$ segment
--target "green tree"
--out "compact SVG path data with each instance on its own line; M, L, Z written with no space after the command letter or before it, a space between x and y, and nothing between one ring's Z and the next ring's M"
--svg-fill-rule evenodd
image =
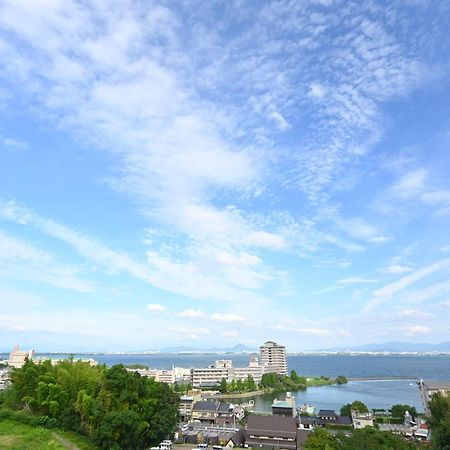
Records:
M275 387L278 381L278 375L275 373L265 373L262 377L260 385L265 388L270 387Z
M317 428L308 438L305 443L303 448L306 450L338 450L341 448L338 441L336 437L331 434L327 431L321 428Z
M224 394L225 393L227 392L228 388L227 380L224 378L222 378L219 387L219 391Z
M247 388L249 391L253 391L257 389L257 386L252 375L248 375L247 380Z
M390 410L389 410L393 418L394 417L398 418L402 418L406 415L405 414L407 410L409 412L411 416L416 417L417 415L417 411L415 407L410 405L404 404L397 404L392 406Z
M349 436L340 436L339 439L340 445L338 448L345 450L405 450L417 448L415 444L409 443L404 441L399 437L393 433L380 431L372 428L354 430Z
M104 366L94 367L79 361L65 360L54 366L49 361L38 365L28 361L21 369L14 369L11 374L12 383L3 396L8 405L27 410L41 416L41 423L52 424L65 429L77 431L86 434L102 449L127 449L140 450L158 443L173 432L178 422L178 396L171 387L127 370L120 365L109 368Z
M351 410L355 410L362 413L369 411L366 405L360 401L355 401L350 404L347 404L341 407L340 412L341 415L351 417Z
M336 383L340 385L342 384L346 384L348 381L346 377L341 375L337 377L335 381L336 381Z
M444 396L439 393L435 393L429 403L431 415L428 421L432 434L433 449L438 450L450 450L450 396Z

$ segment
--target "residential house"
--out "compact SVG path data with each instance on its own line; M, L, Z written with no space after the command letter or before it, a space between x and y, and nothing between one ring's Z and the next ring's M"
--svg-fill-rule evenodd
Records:
M207 424L222 425L235 423L235 409L234 405L216 400L201 400L194 403L192 410L192 421Z

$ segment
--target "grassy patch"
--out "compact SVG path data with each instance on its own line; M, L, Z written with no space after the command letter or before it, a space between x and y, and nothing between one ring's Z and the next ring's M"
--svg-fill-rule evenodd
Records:
M69 449L90 450L94 450L97 448L85 438L74 433L57 430L48 429L32 424L21 423L13 419L2 419L0 422L0 450L10 449L13 450L65 450ZM59 440L55 435L61 436Z
M33 449L34 450L66 450L66 447L59 443L52 437L52 431L39 427L35 427L24 424L20 424L14 421L8 420L2 420L0 423L0 449L25 450Z
M335 380L330 378L310 377L311 378L307 378L307 386L310 387L317 387L329 385L336 384Z

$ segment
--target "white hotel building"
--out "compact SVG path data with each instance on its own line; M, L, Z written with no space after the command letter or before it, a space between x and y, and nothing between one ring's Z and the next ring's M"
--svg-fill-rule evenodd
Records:
M276 373L280 375L287 375L288 372L287 367L286 351L284 346L278 344L272 341L267 341L264 345L260 347L260 364L264 369L264 373Z
M287 375L287 365L285 347L268 340L264 345L260 347L260 359L251 356L249 366L234 368L231 360L218 360L212 365L206 368L195 368L191 369L191 380L193 388L200 387L217 386L223 378L229 383L235 380L246 380L250 374L258 385L264 373L276 373L280 375Z

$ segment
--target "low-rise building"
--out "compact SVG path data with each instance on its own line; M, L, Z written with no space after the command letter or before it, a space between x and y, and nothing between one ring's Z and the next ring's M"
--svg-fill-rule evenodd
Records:
M333 425L340 426L352 427L352 420L350 417L338 415L334 411L330 410L320 410L318 415L312 416L300 414L298 417L298 426L300 430L311 431L318 427L335 426Z
M360 429L368 427L373 427L374 423L373 416L372 412L364 412L364 413L356 411L357 410L353 410L351 411L353 427L356 429Z
M439 393L445 396L450 395L450 381L428 381L420 380L419 385L420 393L423 406L425 413L429 415L430 414L429 403L434 394Z
M169 384L181 383L186 384L191 382L191 369L187 369L179 367L172 367L172 369L162 369L140 368L136 369L132 368L128 368L127 370L139 373L140 375L155 379L155 381L164 383Z
M232 382L232 362L226 363L226 364L222 361L216 361L216 363L206 368L195 368L191 369L191 378L193 387L214 387L220 384L221 380L224 379L228 382Z
M216 400L202 400L197 402L193 405L192 418L192 422L198 422L208 424L214 424L216 418L216 414L218 407L219 402Z
M421 423L414 431L413 433L414 437L418 440L423 441L429 440L430 436L428 426L426 423Z
M184 395L180 397L179 409L180 419L183 422L191 422L193 413L193 408L195 403L200 400L201 396L200 394L195 394L191 395Z
M206 368L195 368L191 369L191 381L193 387L217 387L223 378L229 383L239 380L244 381L250 376L252 377L256 384L260 383L265 368L259 365L257 358L253 357L250 360L249 366L234 368L231 360L218 360L213 364Z
M205 424L220 425L233 424L235 420L236 413L240 414L240 410L238 407L236 412L234 405L216 400L201 400L194 403L192 410L192 422L197 422Z
M285 400L281 400L275 399L272 405L272 415L283 415L287 416L296 417L297 414L295 397L294 397L288 392L286 396Z
M251 357L250 359L249 366L245 367L234 368L234 369L231 375L235 380L239 380L244 381L250 376L252 377L256 384L260 384L262 377L264 373L264 368L260 365L257 357Z
M241 428L236 432L234 432L226 443L225 446L226 448L243 447L244 447L245 443L245 429Z
M246 434L245 445L254 448L276 449L297 450L297 424L295 418L291 417L275 415L277 416L250 416L248 419Z

